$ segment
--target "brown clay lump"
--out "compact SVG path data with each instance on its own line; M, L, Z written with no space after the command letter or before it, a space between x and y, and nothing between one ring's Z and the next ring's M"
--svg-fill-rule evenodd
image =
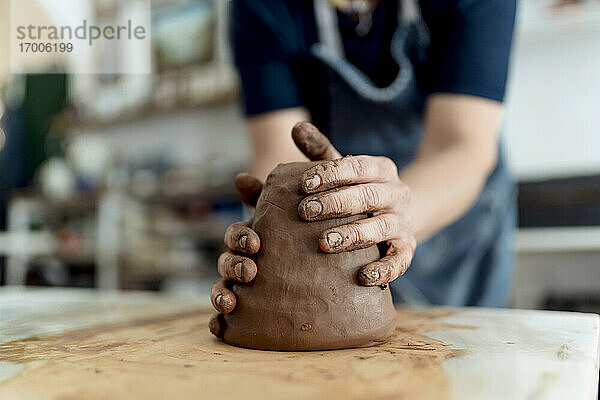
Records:
M256 260L258 271L256 278L250 283L242 284L234 283L232 289L238 299L235 310L225 316L224 342L234 345L256 349L297 351L334 349L372 346L386 341L395 330L396 316L389 290L363 286L358 282L357 273L362 266L379 259L379 252L376 246L365 249L335 254L327 254L318 249L318 236L324 230L343 225L365 217L364 215L316 222L306 222L299 219L297 207L304 196L298 189L298 181L302 173L316 163L282 163L269 175L258 202L252 227L261 239L261 247Z

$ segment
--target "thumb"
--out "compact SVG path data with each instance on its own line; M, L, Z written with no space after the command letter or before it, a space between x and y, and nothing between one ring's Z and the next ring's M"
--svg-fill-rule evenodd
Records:
M292 137L296 145L311 161L328 160L336 159L342 157L340 153L335 149L326 136L321 133L315 126L307 122L299 122L292 128Z
M261 181L254 177L246 173L241 173L236 176L235 181L235 187L243 202L250 206L255 207L257 203L259 197L262 191L263 185Z

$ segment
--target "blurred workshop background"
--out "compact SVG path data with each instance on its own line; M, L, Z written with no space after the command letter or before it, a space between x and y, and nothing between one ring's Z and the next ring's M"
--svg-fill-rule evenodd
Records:
M233 176L248 165L250 154L238 102L238 81L228 52L227 27L229 0L152 0L153 74L67 75L68 65L48 59L45 74L18 75L8 72L8 0L0 0L0 78L0 272L2 285L93 287L104 289L148 289L193 296L206 296L216 276L216 258L223 249L224 228L241 218L242 208L232 185ZM519 229L515 236L517 264L512 303L514 307L576 310L600 312L600 0L520 0L504 135L511 166L519 181ZM110 0L80 0L80 7L46 9L27 0L40 23L60 18L102 20L112 15L129 12L127 3ZM91 60L116 63L136 60L136 53L110 48L110 54L94 54Z

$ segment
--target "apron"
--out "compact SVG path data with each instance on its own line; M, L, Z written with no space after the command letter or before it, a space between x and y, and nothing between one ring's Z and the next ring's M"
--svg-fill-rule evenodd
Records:
M314 0L315 17L320 41L311 47L311 53L326 66L328 98L328 124L326 132L333 145L343 154L380 155L390 157L400 169L412 161L415 156L421 137L425 96L419 88L412 63L424 62L429 39L429 32L422 18L417 0L400 0L398 26L392 38L390 52L399 69L398 75L388 87L379 88L361 71L345 59L342 39L339 30L336 10L328 5L327 0ZM498 164L472 208L459 220L418 246L410 268L405 274L389 285L395 301L413 304L441 304L455 306L475 305L492 307L506 305L512 280L512 263L511 238L516 218L514 185L505 164L502 146L499 146Z

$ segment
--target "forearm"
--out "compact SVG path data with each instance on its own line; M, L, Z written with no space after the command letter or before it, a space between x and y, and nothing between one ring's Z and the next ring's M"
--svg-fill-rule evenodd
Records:
M250 135L253 151L253 158L250 170L250 174L264 181L271 170L281 163L296 161L306 161L306 158L294 144L288 133L297 122L309 120L309 113L303 108L295 108L291 109L280 110L249 118L247 122L247 127Z
M500 103L471 96L444 94L431 95L426 105L423 138L415 160L400 172L401 178L411 191L410 210L417 239L423 241L458 219L473 205L497 162L498 133L502 115L502 107Z
M431 154L419 157L400 172L400 176L403 181L411 190L410 210L415 236L419 242L426 240L440 230L459 219L474 203L482 189L491 170L490 166L495 165L495 157L487 160L481 160L479 155L472 153L476 150L461 144L447 146Z

